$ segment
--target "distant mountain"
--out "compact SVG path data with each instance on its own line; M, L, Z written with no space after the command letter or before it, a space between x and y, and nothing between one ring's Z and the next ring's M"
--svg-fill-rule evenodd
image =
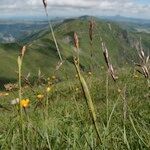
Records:
M4 19L0 19L0 43L4 43L17 42L22 40L31 35L31 36L39 31L47 28L48 26L48 24L47 19L46 19L42 17L40 18L24 18L20 19L22 18ZM52 24L57 24L63 21L63 18L56 17L51 20Z
M99 17L100 18L108 21L112 21L117 23L122 27L127 30L133 31L133 30L137 32L141 32L150 33L150 18L149 20L147 19L132 18L120 16L121 15L117 15L115 16L109 16L105 17L107 16Z
M59 71L60 78L63 78L64 74L64 68L69 76L74 76L74 67L72 57L75 52L73 38L73 33L77 32L79 38L80 50L80 61L82 70L86 71L90 70L91 66L96 70L100 69L100 67L105 65L102 52L101 43L101 37L107 46L113 63L116 66L121 67L128 63L129 64L137 60L137 52L133 47L134 41L142 37L143 46L147 52L150 48L150 38L149 34L143 33L139 33L129 32L121 27L116 23L108 21L101 20L94 18L96 21L95 26L93 33L93 43L91 47L89 36L89 19L92 17L84 16L79 18L68 19L55 25L54 30L62 56L65 61L63 65L63 69ZM27 51L25 55L23 66L23 70L24 74L28 74L30 72L32 76L36 76L40 67L42 73L49 75L52 75L59 61L59 59L50 31L44 26L42 30L30 34L24 38L21 42L27 45ZM23 44L13 43L4 43L0 45L0 73L0 81L16 79L16 74L17 66L16 61L18 53L21 48ZM93 59L91 64L91 51L93 56L92 59Z
M47 22L39 21L38 22L34 21L18 21L12 20L14 21L8 20L0 20L0 43L9 43L11 42L20 41L20 40L25 38L25 37L30 35L42 29L42 28L46 28L48 26Z
M121 16L119 15L115 15L117 16L106 16L100 17L98 18L102 18L114 21L123 22L129 22L134 23L147 24L145 23L150 24L150 18L149 20L147 19L133 18Z

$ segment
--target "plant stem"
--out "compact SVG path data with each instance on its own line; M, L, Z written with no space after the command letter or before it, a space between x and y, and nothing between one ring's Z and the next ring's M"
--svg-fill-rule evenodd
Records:
M48 22L50 30L51 31L54 42L59 56L61 63L63 61L60 51L58 45L54 32L52 25L49 19L48 13L46 8L45 7L45 11Z
M98 128L97 120L95 119L97 119L96 116L95 110L92 99L90 94L89 89L85 80L82 75L81 76L80 69L78 63L77 64L75 60L74 62L76 69L76 70L78 74L81 85L83 90L86 101L89 111L89 113L91 117L95 131L98 137L100 144L102 144L102 142L100 134Z
M108 70L106 73L106 104L107 118L107 124L108 126L109 114L109 106L108 93L109 79L108 80L109 76L108 74L109 74Z
M18 60L18 75L19 89L19 101L23 100L22 99L22 85L21 81L22 67L22 59L19 55ZM24 132L23 117L23 112L21 104L20 106L20 124L21 128L22 142L23 150L25 150L25 146L24 141L25 141L24 136Z

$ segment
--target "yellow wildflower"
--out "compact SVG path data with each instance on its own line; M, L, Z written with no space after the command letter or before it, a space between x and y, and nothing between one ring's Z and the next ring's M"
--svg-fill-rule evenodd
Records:
M49 92L51 91L51 87L47 87L46 91Z
M78 92L79 90L79 88L76 88L75 91Z
M122 90L118 88L118 93L122 92L120 91Z
M40 100L42 100L44 97L44 95L40 94L36 96L38 97L37 98Z
M29 105L29 101L30 103L29 99L23 99L20 101L20 105L24 108L27 108Z
M139 76L135 74L132 76L135 78L139 78Z
M75 77L78 78L78 74L76 74Z
M6 96L7 96L10 94L8 93L3 94Z
M88 72L89 75L92 75L92 72Z
M56 78L56 76L52 76L52 79L55 80Z
M0 97L8 96L10 94L8 93L0 93Z

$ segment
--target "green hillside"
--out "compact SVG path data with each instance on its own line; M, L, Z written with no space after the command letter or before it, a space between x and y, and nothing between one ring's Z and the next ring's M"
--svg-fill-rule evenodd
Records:
M57 41L58 41L59 47L64 60L65 60L63 69L65 69L71 76L74 69L72 62L72 57L74 52L73 35L74 32L77 32L79 39L80 47L80 51L81 65L83 70L88 71L90 70L90 65L95 66L96 70L105 64L103 59L101 46L100 37L105 41L109 51L112 61L115 66L122 66L128 63L131 64L132 60L135 60L137 56L136 52L131 46L133 43L134 39L138 39L142 37L144 45L147 51L150 47L149 40L149 34L141 33L129 33L118 25L114 23L110 23L105 21L101 21L95 18L95 26L93 36L93 42L92 46L90 45L89 32L89 18L81 18L75 19L70 19L66 20L62 23L55 26L54 29ZM35 33L31 36L25 38L20 44L16 43L4 44L0 44L0 52L1 56L0 63L1 64L0 69L0 81L7 81L16 79L16 61L18 53L22 46L25 44L27 45L27 50L24 61L24 71L23 69L24 74L28 74L30 72L32 76L36 76L39 69L46 75L52 75L59 60L59 58L50 32L47 28L47 30L42 30L39 32ZM91 63L90 51L92 51L93 56L92 65Z
M84 16L77 19L68 19L54 27L54 31L63 60L63 65L55 72L59 59L57 51L50 32L48 29L37 32L25 38L18 43L0 44L0 115L0 150L69 150L150 150L150 91L149 58L146 53L149 53L150 45L150 36L146 33L139 33L122 29L119 25L109 22L95 19L95 27L93 33L93 41L91 45L89 35L89 17ZM76 32L79 38L79 45L80 63L73 61L73 56L77 54L74 47L74 32ZM140 60L137 56L137 52L134 47L136 41L140 39L141 37L144 51L141 51ZM101 45L102 39L106 44L111 58L107 58L107 52L105 52L106 64L104 59ZM17 69L17 58L23 45L28 46L25 54L22 52L18 59L19 69ZM134 62L141 61L141 67L139 64L139 72L135 71ZM1 90L4 83L14 82L18 84L9 84L5 85L5 89ZM28 78L22 78L27 76L29 72L32 76ZM110 60L114 66L111 65Z

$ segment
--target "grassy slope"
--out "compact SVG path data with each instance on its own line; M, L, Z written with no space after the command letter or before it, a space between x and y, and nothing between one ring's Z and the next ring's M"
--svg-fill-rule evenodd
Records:
M84 97L80 86L75 78L72 81L55 84L51 91L48 95L49 99L48 119L46 118L47 108L45 105L46 101L46 95L36 109L34 109L38 100L29 88L23 88L23 98L30 98L30 107L26 111L27 114L23 113L24 118L23 121L24 126L25 140L28 144L26 144L26 149L49 149L50 147L55 150L64 149L92 149L90 148L99 150L104 149L114 149L118 150L125 149L138 149L147 150L150 142L149 134L150 128L149 124L150 118L150 113L149 108L150 104L149 99L148 89L146 85L146 81L142 78L134 78L131 73L129 74L125 72L120 74L120 78L116 85L109 77L108 96L109 103L108 106L109 117L111 116L111 112L113 111L108 128L107 127L107 123L106 88L106 78L100 73L101 77L97 78L94 76L89 76L85 73L84 76L90 89L91 95L96 109L98 128L103 142L103 146L99 145L98 144L95 132L88 111ZM0 128L2 129L0 132L0 147L3 149L22 149L21 134L19 129L20 127L20 118L15 107L10 106L10 100L17 97L12 92L8 97L4 97L0 102L11 111L0 109L1 114L0 121ZM45 93L45 88L39 86L38 88L34 89L37 93ZM127 113L125 120L123 116ZM132 124L131 118L135 124ZM117 90L121 88L121 92ZM123 129L125 124L125 130Z
M26 109L26 112L23 111L23 121L22 123L17 108L10 105L10 100L14 99L19 96L16 91L12 92L9 92L9 96L1 97L1 104L6 107L10 111L0 108L0 149L22 149L22 136L20 127L23 122L25 145L26 149L37 149L41 150L50 149L58 150L63 149L83 150L94 149L100 150L105 149L115 150L130 149L148 150L150 146L150 128L149 124L150 120L150 110L149 91L146 80L138 74L138 76L133 76L133 70L129 70L124 68L120 69L118 73L119 79L115 84L109 76L108 79L108 87L106 83L107 83L106 69L99 68L98 65L103 66L104 64L98 36L96 30L93 44L94 56L92 63L95 67L95 69L91 76L86 73L89 69L90 62L89 51L90 46L88 36L88 21L75 20L73 21L67 21L56 28L56 34L63 57L67 60L62 69L57 72L56 77L65 78L65 81L58 83L53 79L48 80L44 86L38 85L40 86L33 87L35 93L28 87L24 86L22 92L23 98L30 98L30 107ZM52 73L56 64L59 60L53 43L46 32L41 32L42 38L37 39L33 37L33 40L28 47L23 67L24 72L37 72L39 67L40 67L43 73ZM72 36L74 31L79 33L81 52L81 62L84 66L86 70L83 74L90 90L97 116L98 129L102 139L103 145L99 145L98 142L87 107L82 89L76 77L75 76L74 67L71 62L73 44L72 40L68 43L63 39L67 36ZM109 47L112 59L115 64L122 64L120 56L124 57L124 55L117 51L123 48L128 51L127 56L130 49L128 44L120 34L121 30L117 25L112 25L112 31L108 31L108 26L103 22L99 22L100 34ZM17 51L21 47L15 44L2 46L7 50L2 50L3 58L2 63L7 63L3 61L8 61L12 60L13 65L12 74L7 73L11 77L16 67L16 59L12 59L17 56ZM54 84L49 94L45 93L45 88L49 82L53 82ZM37 98L37 94L45 94L45 98L39 102ZM108 122L107 117L107 111L110 118L109 126L107 126ZM46 104L47 98L49 103L48 110ZM3 67L4 71L6 66L10 65L10 63ZM106 103L108 98L108 108ZM11 56L12 50L15 50ZM69 80L66 81L67 76L67 80L69 74ZM35 108L38 102L38 105L36 109Z
M80 48L81 64L85 71L89 71L91 63L90 51L93 50L93 57L92 64L96 69L100 66L103 66L104 64L101 47L100 36L105 41L110 53L113 63L120 66L124 65L126 62L131 63L131 59L132 60L136 58L135 50L132 49L130 45L131 37L135 39L135 35L130 36L125 30L121 29L118 25L114 23L110 23L111 25L111 31L107 22L103 21L96 20L96 27L94 31L93 46L90 45L89 37L88 32L88 26L89 24L87 19L77 19L67 20L60 24L55 27L55 31L56 37L58 41L60 49L64 59L68 61L65 62L64 69L65 69L72 74L72 54L74 53L73 48L73 32L77 32L79 37L80 43ZM30 72L32 76L37 75L39 69L47 75L53 74L54 69L58 62L59 61L57 52L53 43L51 35L49 31L44 30L34 34L26 38L23 42L28 44L27 51L24 62L24 75ZM1 81L5 79L16 79L16 60L18 51L21 47L14 43L10 44L1 44L0 47L1 58L0 63L1 63L0 72L1 72L0 77ZM145 42L144 43L148 48L149 46L148 41L149 37L143 34ZM64 77L64 74L60 75Z

